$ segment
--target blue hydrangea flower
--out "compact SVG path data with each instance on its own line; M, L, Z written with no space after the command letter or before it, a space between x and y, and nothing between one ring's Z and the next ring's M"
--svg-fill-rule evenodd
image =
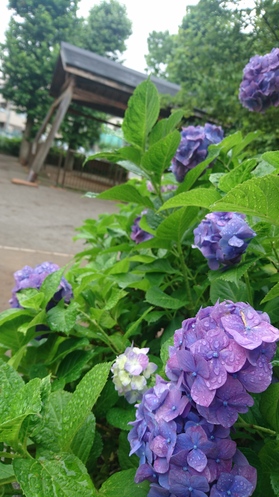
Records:
M243 71L243 79L240 86L239 94L239 98L242 105L252 111L264 113L270 106L279 106L279 48L273 48L271 52L262 56L256 55L250 59L249 63L245 67Z
M188 171L192 169L205 159L207 157L209 145L221 142L224 136L224 133L221 127L207 123L203 126L189 126L185 128L182 128L181 135L181 141L176 153L172 161L171 170L178 182L183 182L184 178Z
M21 308L16 294L21 290L28 288L33 288L39 290L43 282L48 275L58 270L59 270L59 265L49 262L44 262L33 268L29 266L25 266L21 269L15 272L14 277L16 283L12 291L12 298L9 302L12 308ZM73 295L71 286L63 276L56 292L48 306L48 309L52 307L57 303L63 298L65 302L69 302Z
M229 497L227 496L234 497L250 497L253 492L253 485L245 478L239 475L234 475L230 473L222 473L219 478L217 484L213 486L209 497Z
M246 222L243 214L231 212L215 212L206 215L205 218L194 231L194 243L193 248L198 248L207 260L210 269L214 270L218 269L220 265L229 266L239 262L249 243L256 234L249 226Z
M131 228L132 233L131 234L131 239L137 243L137 244L148 240L154 237L153 236L153 235L147 232L140 228L139 224L141 219L144 214L146 214L146 213L145 209L141 214L140 216L136 217Z
M143 393L147 388L147 381L157 368L155 364L149 361L147 354L149 352L149 348L140 348L131 346L133 347L127 347L123 354L119 355L116 359L111 369L113 376L112 380L118 393L126 398L129 403L134 403L140 399Z
M247 460L236 448L236 444L230 437L230 429L236 421L239 413L245 413L254 402L248 391L261 391L271 383L271 361L275 352L275 342L279 340L279 331L271 325L267 314L255 310L246 303L225 301L199 310L195 317L184 320L181 328L175 332L173 346L169 348L169 359L166 366L167 381L157 375L155 385L143 394L141 402L137 405L136 417L128 436L131 447L130 455L136 453L141 460L135 478L136 483L147 480L151 482L148 497L204 497L251 496L256 486L256 470L249 465ZM259 379L260 387L253 385ZM236 331L234 327L234 317L236 322ZM239 317L243 322L240 327Z

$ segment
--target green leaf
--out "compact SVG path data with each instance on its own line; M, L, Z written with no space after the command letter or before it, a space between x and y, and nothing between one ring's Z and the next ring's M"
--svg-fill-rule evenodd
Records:
M217 149L218 149L222 150L225 154L234 147L240 145L242 145L241 144L243 140L242 134L239 130L233 134L230 135L223 139L220 143L216 145L212 145L211 148L212 150Z
M111 380L112 379L109 379L101 393L101 394L96 403L94 407L94 413L97 418L104 417L106 417L106 415L109 409L115 405L119 398L118 393L115 388L115 386Z
M279 282L275 285L274 285L264 298L263 300L262 298L261 304L269 301L279 296Z
M106 159L113 163L118 163L124 160L128 160L140 166L141 158L141 153L139 149L131 146L126 146L128 147L123 147L119 149L112 152L101 152L90 156L86 159L85 163L92 160L99 159L97 158Z
M57 373L57 377L60 379L64 379L66 384L75 381L80 377L83 370L86 364L88 363L92 356L92 351L75 350L70 353L63 359L58 368Z
M133 468L137 469L139 465L139 461L138 457L134 454L130 456L129 455L130 449L130 445L127 439L127 435L128 434L123 431L122 431L119 436L119 447L117 451L118 461L119 459L120 468L124 470L128 469Z
M152 304L152 305L161 307L169 309L178 309L184 306L185 304L186 303L176 298L174 298L170 296L165 293L160 289L156 287L153 287L148 289L146 293L146 301Z
M144 311L141 315L135 322L131 323L124 335L124 338L128 339L129 338L137 333L137 330L140 324L153 309L153 307L150 307Z
M46 360L46 364L49 365L61 360L71 352L88 346L89 342L86 337L78 338L73 337L69 338L63 337L59 337L50 355Z
M94 441L96 425L96 421L94 415L90 413L83 424L78 432L77 432L71 445L71 450L74 454L76 456L85 464L86 464L88 458Z
M278 201L279 191L279 177L272 175L251 179L236 187L232 190L220 200L212 203L210 209L214 211L231 211L240 212L260 217L269 222L278 225L279 223L279 205Z
M177 190L177 194L188 191L194 184L201 175L205 170L214 160L219 154L219 150L209 150L209 152L207 158L195 167L189 171L187 173L184 179L183 183L180 184Z
M13 390L11 398L6 399L6 409L4 413L2 413L0 420L0 441L8 443L16 448L18 442L17 438L22 424L25 418L31 414L38 414L40 411L42 406L41 395L41 381L39 378L35 378L15 392Z
M275 383L270 385L267 390L262 393L260 399L260 410L262 415L272 428L277 432L279 431L279 383Z
M116 186L109 189L105 191L98 195L98 198L102 199L119 201L135 203L141 205L145 207L153 208L153 204L149 198L141 195L137 189L133 186L127 183Z
M0 485L4 485L11 482L15 481L16 478L15 477L13 466L12 464L5 464L1 462L0 463Z
M122 430L128 431L132 428L131 427L128 423L135 420L135 408L126 409L122 409L117 407L112 407L114 408L109 409L106 416L108 423L109 423L113 426Z
M41 324L47 324L46 321L46 311L44 310L42 310L30 321L21 325L18 329L19 332L24 334L25 335L27 334L28 330L35 327L36 325Z
M262 449L260 450L259 455L262 464L263 470L266 476L270 478L271 486L273 490L276 497L278 496L279 492L279 481L278 477L279 473L279 445L278 441L275 441L266 441ZM267 492L268 497L271 496L271 491L270 493L268 487L265 487L264 491Z
M164 342L161 347L160 353L160 357L164 366L166 365L167 361L169 358L169 347L174 345L174 339L172 335L171 337L164 341Z
M215 189L211 188L198 188L196 189L185 192L179 194L166 201L163 205L159 210L163 210L171 208L188 206L192 206L203 207L209 209L211 205L218 201L222 197Z
M171 240L178 242L182 240L186 230L194 223L198 212L198 208L194 207L186 207L175 211L170 214L159 226L156 231L156 235L160 238Z
M108 375L110 371L111 363L102 363L96 365L88 372L86 374L77 386L68 403L63 414L62 431L60 438L60 442L62 450L67 450L70 446L77 432L84 422L90 412L106 383Z
M129 100L122 127L124 138L128 143L138 146L141 150L145 150L145 148L147 137L158 118L160 109L159 95L155 85L148 79L139 85L138 85L133 94Z
M17 292L17 298L20 304L23 308L27 308L32 309L39 310L44 299L44 293L33 288L29 288L22 290L19 292Z
M52 331L60 332L62 333L69 334L76 322L76 317L77 319L79 305L75 302L71 302L66 308L63 299L60 303L48 311L46 319L48 325Z
M235 145L233 148L232 155L233 158L239 155L250 143L256 139L261 135L261 131L259 130L248 133L243 139L241 135L241 138L240 143Z
M231 267L224 269L216 271L209 271L208 276L210 281L212 282L218 279L229 282L233 282L237 285L242 276L249 270L251 266L255 265L257 259L253 259L253 260L239 265L235 267Z
M38 418L37 422L31 435L32 440L36 442L36 444L41 446L47 449L59 452L60 448L60 441L62 434L62 416L71 397L70 393L62 390L58 390L51 393L46 403L44 412L42 417Z
M44 456L36 460L31 458L29 459L15 459L13 464L15 473L18 481L26 497L64 497L92 497L97 496L97 492L94 487L85 467L79 459L73 455L65 453L55 454L46 452Z
M101 497L146 497L148 492L149 486L149 482L144 482L137 485L134 481L135 473L135 469L129 469L115 473L103 484L100 490Z
M14 320L17 318L27 318L33 316L33 313L28 310L19 309L13 308L4 311L0 313L0 327L4 325L4 324ZM2 329L1 332L2 334Z
M179 145L181 137L179 132L176 130L170 134L160 140L150 147L147 152L143 155L142 160L142 164L145 170L148 172L155 182L160 183L162 174L170 165L171 161L174 156L177 149Z
M279 169L279 152L277 151L268 151L270 152L266 152L262 155L262 159L277 169Z
M251 177L250 173L257 163L256 159L251 159L241 163L240 165L228 173L224 175L220 178L219 185L220 189L225 192L229 192L231 189L247 180Z
M47 304L51 299L57 291L64 272L66 268L62 268L48 275L43 282L40 289L40 292L44 293L44 306L48 305Z
M241 281L237 284L220 280L212 282L210 290L210 299L214 305L218 300L222 301L223 300L231 300L235 302L243 301L244 302L249 300L247 289L245 284Z
M159 120L155 125L152 130L149 137L149 146L151 146L166 136L174 130L175 130L178 125L183 117L184 113L184 111L182 110L178 110L174 112L167 118Z

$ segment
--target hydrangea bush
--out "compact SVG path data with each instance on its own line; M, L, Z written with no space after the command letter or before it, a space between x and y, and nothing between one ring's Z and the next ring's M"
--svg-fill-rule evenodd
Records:
M16 286L12 290L12 306L0 314L0 370L1 382L0 405L0 495L107 497L245 497L278 496L279 448L278 436L279 418L279 364L277 347L279 320L279 237L278 176L279 152L273 151L251 157L248 145L259 137L257 132L243 137L240 131L224 138L220 127L211 125L192 127L188 138L178 132L184 112L177 109L169 118L158 120L160 109L159 96L155 86L148 79L136 89L129 102L123 124L126 146L114 152L96 155L122 164L138 176L101 194L98 198L121 202L115 215L102 214L98 220L87 219L77 231L76 237L85 240L84 248L65 269L45 262L37 268L24 268L15 274ZM38 339L37 329L47 329L48 333Z
M271 52L262 56L256 55L250 59L249 63L245 67L243 73L243 79L240 86L239 94L239 98L243 106L247 108L251 111L260 112L264 112L272 106L278 107L279 103L279 48L273 48Z

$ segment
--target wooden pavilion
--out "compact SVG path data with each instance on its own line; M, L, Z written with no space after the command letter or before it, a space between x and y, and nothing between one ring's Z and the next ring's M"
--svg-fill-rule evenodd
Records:
M123 117L130 97L137 86L146 79L147 75L128 68L118 63L89 51L79 48L68 43L62 41L60 52L54 72L50 90L50 95L55 98L37 134L32 146L33 158L28 178L29 182L34 182L43 165L53 141L69 107L72 102L118 117ZM151 77L152 81L156 86L160 94L176 95L180 89L180 86L156 77ZM45 132L50 119L55 114L54 118L45 142L38 147L41 136ZM161 118L169 115L170 109L161 109Z

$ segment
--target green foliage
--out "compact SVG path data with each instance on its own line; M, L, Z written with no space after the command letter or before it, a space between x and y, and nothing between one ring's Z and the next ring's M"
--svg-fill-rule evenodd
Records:
M176 190L165 188L176 183L169 169L172 156L178 143L179 133L175 130L183 115L178 111L166 119L158 121L158 94L154 86L149 79L139 86L131 99L124 121L123 128L128 145L106 156L138 172L138 177L99 195L98 198L120 201L118 213L101 215L98 220L86 219L75 236L85 242L84 250L77 255L71 268L62 268L46 278L39 289L24 289L17 295L21 308L7 310L0 314L0 442L2 446L0 470L0 493L11 496L12 483L17 482L26 497L72 495L108 497L147 497L150 483L135 484L134 479L138 460L136 455L129 457L128 432L135 417L135 407L117 395L110 371L114 359L132 345L150 348L150 360L158 365L157 373L166 378L164 370L173 341L174 331L180 328L183 320L194 317L199 309L223 300L248 302L259 311L268 312L273 326L279 326L279 277L278 152L274 151L252 156L247 151L259 134L237 132L210 148L208 157L188 174ZM279 361L277 352L274 361L274 382L262 395L254 394L254 406L237 420L231 435L258 473L258 484L253 496L258 497L265 492L271 496L278 496L278 437L279 421L278 398ZM212 271L200 252L194 248L193 230L208 212L225 209L247 213L249 222L257 234L239 263ZM73 296L69 303L53 301L62 275L72 284ZM141 229L152 234L152 238L137 244L131 238L131 226L139 215ZM154 377L148 380L148 386L154 384Z
M175 35L171 35L167 32L153 32L149 34L146 61L151 74L158 75L182 85L182 90L176 101L185 108L187 114L206 121L214 119L228 130L234 130L240 127L246 131L259 129L264 133L258 143L258 150L273 147L278 148L278 109L272 108L265 115L251 112L243 108L238 100L238 90L242 77L243 68L255 54L264 55L277 46L279 37L278 24L279 6L275 0L256 0L245 5L239 0L200 0L197 4L186 7L186 12ZM195 109L199 109L207 113L201 118Z

